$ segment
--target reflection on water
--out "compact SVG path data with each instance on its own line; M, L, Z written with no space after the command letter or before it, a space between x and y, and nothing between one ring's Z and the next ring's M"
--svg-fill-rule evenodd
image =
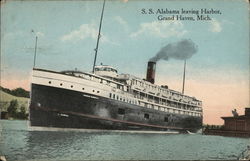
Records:
M73 131L27 131L27 121L1 121L0 129L1 133L0 146L0 155L5 155L8 160L46 159L61 160L81 160L85 159L89 160L94 159L96 160L105 159L115 160L124 159L128 160L133 159L144 159L153 160L162 159L179 160L184 159L188 160L197 159L236 159L240 152L244 150L249 143L249 139L224 137L218 136L208 136L197 134L198 135L166 134L133 134L129 133L95 132L89 133Z

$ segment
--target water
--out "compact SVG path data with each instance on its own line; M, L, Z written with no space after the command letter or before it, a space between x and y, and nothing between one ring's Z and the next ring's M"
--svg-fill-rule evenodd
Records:
M126 133L104 132L91 132L91 133L72 131L28 131L27 121L16 121L0 120L0 155L5 155L7 160L35 160L33 159L52 160L99 160L103 159L108 160L142 160L140 159L149 160L195 160L211 160L209 159L235 160L239 155L250 143L249 139L243 138L238 138L215 136L207 136L199 134L190 135L188 134L140 134Z

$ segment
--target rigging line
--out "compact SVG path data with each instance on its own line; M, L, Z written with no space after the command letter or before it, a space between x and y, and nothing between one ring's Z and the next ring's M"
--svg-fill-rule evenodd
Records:
M36 36L35 46L34 57L33 68L35 68L36 60L37 46L38 36Z
M184 62L184 67L183 80L182 93L183 95L184 93L185 83L185 79L186 65L186 59Z

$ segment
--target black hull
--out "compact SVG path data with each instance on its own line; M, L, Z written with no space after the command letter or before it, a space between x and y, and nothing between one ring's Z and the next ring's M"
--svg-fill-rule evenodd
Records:
M96 129L121 130L173 130L184 131L188 130L194 132L202 127L202 117L184 115L168 113L131 104L124 102L96 96L81 92L59 88L52 87L34 84L32 84L32 91L30 107L30 125L33 126L49 127L70 128ZM145 118L145 114L149 116L149 118Z

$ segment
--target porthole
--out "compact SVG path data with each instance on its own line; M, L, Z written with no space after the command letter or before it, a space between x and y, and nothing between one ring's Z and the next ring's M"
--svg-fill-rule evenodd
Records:
M144 116L145 119L149 119L149 114L145 113Z
M95 90L92 91L95 92Z
M100 93L100 91L97 91L97 93Z
M51 81L47 82L50 84L51 84Z
M82 88L82 90L85 90L85 88Z
M61 86L64 84L60 83L60 87Z
M71 85L71 88L73 88L73 85Z
M125 113L125 109L119 108L118 111L119 116L120 115L124 115Z

